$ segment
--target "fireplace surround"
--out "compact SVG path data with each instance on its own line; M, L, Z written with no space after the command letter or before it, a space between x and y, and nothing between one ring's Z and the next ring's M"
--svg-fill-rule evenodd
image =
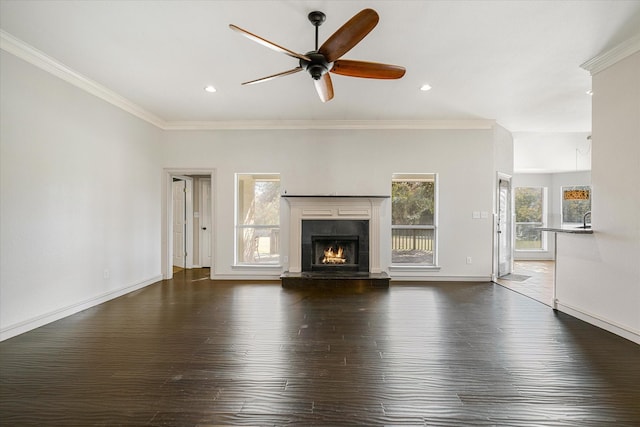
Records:
M366 286L381 287L388 287L389 281L388 275L381 270L380 261L381 209L382 203L390 196L282 195L289 205L289 269L281 276L283 287L296 287L302 284L323 284L330 283L343 285L352 281ZM325 251L334 264L324 263L320 259L325 257ZM343 252L338 255L341 247Z

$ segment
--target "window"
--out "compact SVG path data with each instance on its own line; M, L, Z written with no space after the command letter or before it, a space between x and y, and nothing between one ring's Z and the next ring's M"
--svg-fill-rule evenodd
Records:
M591 211L591 186L561 186L562 202L562 225L582 225L584 216L586 213ZM590 223L590 219L586 222Z
M279 224L280 214L280 179L279 174L236 174L236 265L247 265L279 264L280 228Z
M545 188L539 187L516 187L514 195L515 201L515 250L546 250L546 234L536 228L546 226L546 193Z
M392 264L401 265L413 265L434 266L436 262L436 231L437 221L436 198L436 174L393 174L392 179Z

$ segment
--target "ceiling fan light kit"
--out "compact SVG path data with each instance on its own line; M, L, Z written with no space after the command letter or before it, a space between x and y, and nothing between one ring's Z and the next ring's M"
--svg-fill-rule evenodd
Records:
M300 64L293 69L262 78L242 83L244 85L266 82L275 78L299 72L305 70L312 78L318 95L323 102L330 101L334 97L332 81L329 72L346 76L363 78L380 79L398 79L404 76L406 69L400 66L371 62L340 59L344 55L363 39L377 24L379 20L378 14L372 9L364 9L355 15L327 39L322 45L318 48L318 36L319 26L326 21L326 15L319 11L313 11L308 14L308 19L315 28L315 49L305 54L299 54L267 40L232 24L228 25L231 29L260 44L271 49L298 59Z

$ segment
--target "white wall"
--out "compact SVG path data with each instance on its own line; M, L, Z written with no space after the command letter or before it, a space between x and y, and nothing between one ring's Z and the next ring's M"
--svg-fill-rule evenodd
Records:
M264 130L228 131L168 131L163 153L163 167L175 169L215 169L214 195L216 208L215 219L214 273L217 278L266 277L277 277L288 265L275 269L233 267L234 187L234 173L280 172L282 189L291 194L389 195L391 174L396 173L434 172L439 174L439 271L408 274L422 278L488 280L492 272L492 219L495 175L494 129L482 130ZM390 263L390 232L382 236L382 268L387 271ZM287 256L288 228L287 204L283 201L282 230L283 252ZM382 226L390 229L390 202L384 202ZM472 219L472 211L485 211L491 214L487 219ZM510 143L510 135L504 130L500 137ZM466 264L466 256L472 256L472 265ZM401 277L402 273L394 272L394 277Z
M0 208L0 339L5 339L155 281L160 277L160 171L158 157L162 133L156 128L3 51L0 58L1 143Z
M519 132L514 134L514 169L516 173L551 173L575 171L590 171L592 153L591 142L587 137L591 134L587 132L567 132L561 133Z
M501 126L497 125L494 128L494 169L499 172L509 175L513 175L514 171L514 140L511 132ZM495 194L497 204L497 174L495 184L496 190Z
M545 174L541 173L537 174L523 174L515 173L513 181L513 187L542 187L547 189L547 227L561 227L561 216L562 200L561 187L565 186L586 185L591 185L591 171L582 171L580 172L553 173ZM549 233L542 234L547 240L546 250L538 251L526 251L520 250L514 252L514 259L519 260L553 260L555 246L553 235Z
M640 51L593 75L593 136L592 181L593 190L592 211L593 235L580 235L560 234L558 238L557 285L558 308L640 343L640 185L640 56Z

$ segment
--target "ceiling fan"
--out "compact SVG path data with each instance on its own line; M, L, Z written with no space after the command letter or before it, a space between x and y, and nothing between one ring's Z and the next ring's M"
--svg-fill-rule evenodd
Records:
M332 83L329 72L346 76L377 79L399 79L405 74L405 68L400 66L373 62L339 59L357 44L377 25L379 18L377 12L372 9L364 9L351 18L318 48L318 27L325 21L326 16L323 12L315 11L309 13L308 19L315 27L315 50L302 54L297 53L285 48L232 24L228 25L231 29L262 45L295 58L299 59L299 66L293 69L258 79L242 83L244 85L266 82L275 78L292 74L305 70L310 74L314 81L316 90L323 103L332 99L334 95Z

